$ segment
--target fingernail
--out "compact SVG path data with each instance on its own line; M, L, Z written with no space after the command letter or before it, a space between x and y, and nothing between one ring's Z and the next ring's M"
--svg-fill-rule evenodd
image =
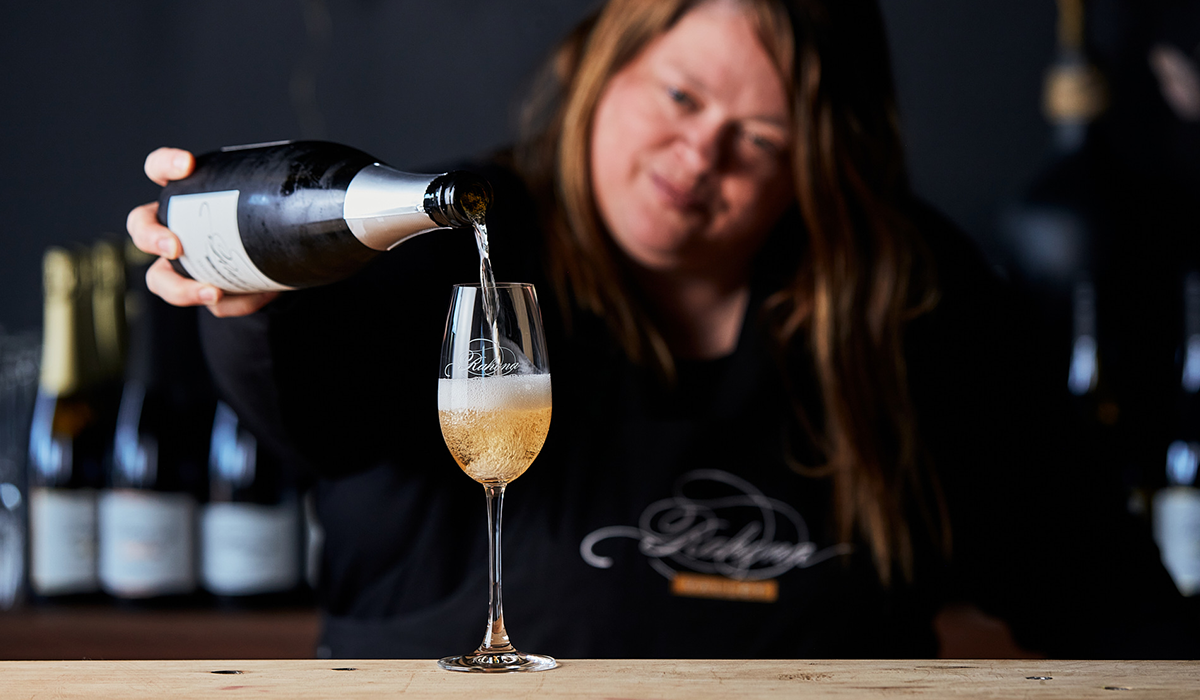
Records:
M173 160L173 165L176 170L183 170L187 168L189 164L189 157L185 154L177 154Z
M175 242L169 238L165 237L158 240L157 244L157 249L160 254L168 258L175 258Z
M202 302L206 304L211 304L217 302L217 291L212 288L205 288L200 291L199 296Z

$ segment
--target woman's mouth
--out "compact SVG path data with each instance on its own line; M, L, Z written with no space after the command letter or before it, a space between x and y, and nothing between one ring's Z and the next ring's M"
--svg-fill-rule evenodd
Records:
M651 173L650 178L661 199L671 207L684 211L693 211L703 209L705 202L694 187L684 187L678 186L661 176Z

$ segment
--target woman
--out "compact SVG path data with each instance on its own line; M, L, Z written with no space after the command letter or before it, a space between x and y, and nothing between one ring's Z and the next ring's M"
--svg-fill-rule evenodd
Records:
M482 168L496 188L493 259L500 277L533 281L543 290L555 384L554 426L542 455L509 496L506 613L518 646L563 656L929 656L936 650L930 620L946 596L966 595L1008 618L1027 642L1052 653L1123 656L1135 627L1122 617L1102 617L1075 588L1036 596L1032 570L1060 579L1100 580L1102 562L1050 547L1044 514L1024 486L1053 484L1026 449L1047 432L1024 392L1036 377L1022 372L1000 291L969 244L913 199L905 179L880 13L870 0L613 0L569 38L554 58L530 123L539 125L516 152ZM458 473L441 443L430 392L449 283L473 279L473 254L466 236L419 237L347 283L282 296L231 297L175 275L161 259L147 277L152 289L173 304L207 304L206 348L222 391L269 442L319 473L318 509L329 539L323 572L324 652L337 656L435 656L471 647L483 608L485 544L476 488ZM1104 594L1139 602L1141 619L1178 627L1169 583L1145 542L1121 540L1139 575L1107 575ZM173 258L180 246L146 206L131 212L129 230L139 247ZM159 183L188 174L190 154L160 149L147 160L147 173ZM1082 543L1125 533L1079 529ZM1110 527L1071 511L1077 528ZM1022 444L1000 438L1007 430L1026 437Z

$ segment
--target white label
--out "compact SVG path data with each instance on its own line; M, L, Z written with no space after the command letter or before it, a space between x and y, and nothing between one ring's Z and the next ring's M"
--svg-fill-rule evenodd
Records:
M256 267L245 250L240 234L237 217L239 190L172 196L169 201L168 226L181 240L184 253L180 259L182 265L194 279L234 292L278 291L294 289L271 280Z
M1161 551L1163 562L1182 594L1189 595L1200 593L1200 490L1186 487L1170 487L1159 492L1154 498L1154 534Z
M212 503L204 508L201 525L202 583L207 590L220 595L246 595L289 590L298 584L300 577L300 528L298 502L289 501L276 506L270 506L242 503Z
M95 491L88 489L33 488L30 494L29 514L30 522L31 584L35 593L46 596L89 592L97 590L96 525L97 519L97 503Z
M195 587L194 544L195 502L191 496L184 494L126 490L114 490L101 493L99 505L99 573L101 585L108 593L131 598L191 592Z

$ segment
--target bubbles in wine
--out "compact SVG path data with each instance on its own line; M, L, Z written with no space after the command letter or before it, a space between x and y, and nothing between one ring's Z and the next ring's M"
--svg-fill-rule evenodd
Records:
M551 415L551 383L549 374L477 378L439 379L438 407L443 436L451 453L464 472L480 483L507 483L521 475L538 455L547 436Z

